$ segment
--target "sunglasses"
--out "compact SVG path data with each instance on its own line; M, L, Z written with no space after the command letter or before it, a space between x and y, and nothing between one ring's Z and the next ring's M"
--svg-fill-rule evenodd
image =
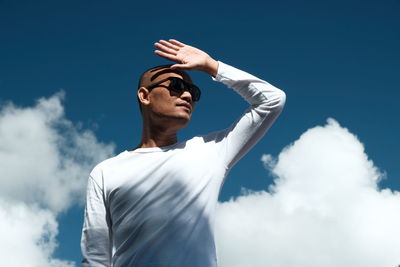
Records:
M192 96L192 100L195 102L200 100L201 92L199 88L195 85L191 83L184 81L184 80L177 77L169 77L167 78L162 80L154 84L147 87L148 90L150 90L157 87L164 87L171 91L173 91L179 93L183 93L184 91L188 91L191 95ZM169 86L163 85L160 84L166 81L170 81Z

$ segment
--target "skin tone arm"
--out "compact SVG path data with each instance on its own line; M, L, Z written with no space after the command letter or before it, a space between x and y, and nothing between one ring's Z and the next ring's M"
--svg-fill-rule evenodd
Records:
M154 51L157 55L172 61L177 62L177 64L172 65L171 68L177 68L185 70L197 70L205 72L209 74L214 77L216 77L218 68L218 62L208 55L208 54L201 50L173 39L169 39L168 41L162 40L153 44L159 49Z

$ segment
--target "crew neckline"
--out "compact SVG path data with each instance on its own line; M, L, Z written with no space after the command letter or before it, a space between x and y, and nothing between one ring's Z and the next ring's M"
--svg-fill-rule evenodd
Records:
M124 152L129 154L140 153L158 152L162 152L167 151L174 148L182 146L185 142L178 142L176 143L171 145L159 147L138 148L137 148L131 151L125 150Z

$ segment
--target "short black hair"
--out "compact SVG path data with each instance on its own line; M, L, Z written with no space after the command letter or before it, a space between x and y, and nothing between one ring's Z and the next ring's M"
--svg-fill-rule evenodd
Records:
M144 71L140 76L138 82L137 90L143 86L144 80L145 75L150 72L150 73L164 68L168 68L173 65L172 64L169 64L165 65L160 65L149 68ZM140 100L138 96L137 95L137 99L140 111L142 114L142 108ZM152 80L154 80L154 74L151 79Z
M137 89L138 89L143 86L143 82L144 78L145 75L150 72L151 73L161 69L168 68L169 68L173 65L172 64L169 64L165 65L160 65L153 67L149 68L142 73L139 78L138 85ZM150 80L152 81L153 80L157 77L159 76L157 75L153 75Z

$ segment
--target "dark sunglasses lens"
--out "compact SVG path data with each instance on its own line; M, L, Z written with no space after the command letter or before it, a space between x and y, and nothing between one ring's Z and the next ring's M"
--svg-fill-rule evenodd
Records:
M200 89L198 87L194 86L193 85L190 89L190 92L192 96L194 102L195 101L199 101L201 93L200 94Z
M183 82L183 81L177 78L170 78L171 82L169 86L170 90L172 90L179 93L182 93L185 89Z
M185 92L183 91L187 90L185 83L180 79L176 79L176 86L178 91L179 89L179 92Z
M171 85L170 83L171 90L173 90L179 93L181 93L185 91L189 91L192 96L193 101L198 101L200 98L200 92L199 88L194 85L187 83L184 81L178 78L175 78L171 79Z

